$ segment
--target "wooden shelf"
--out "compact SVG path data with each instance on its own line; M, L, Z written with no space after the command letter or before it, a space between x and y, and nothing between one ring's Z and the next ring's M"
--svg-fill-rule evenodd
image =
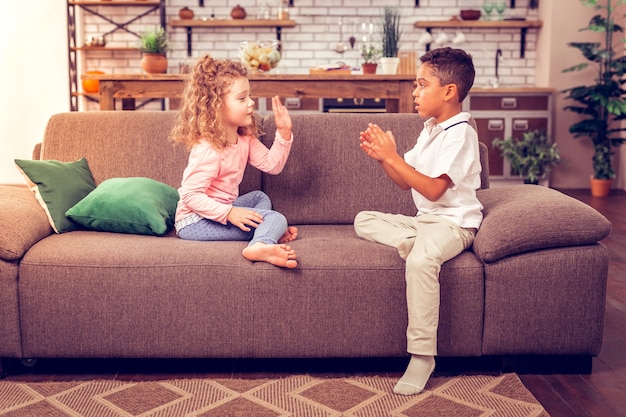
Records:
M140 51L136 48L132 47L112 46L114 47L106 46L82 46L78 47L74 47L70 48L71 50L90 51L128 51L130 52L135 51L139 52Z
M481 20L469 21L455 20L449 20L445 21L418 21L413 24L417 28L495 28L504 28L508 29L529 28L539 28L543 25L542 21L518 20L487 21Z
M89 6L97 6L101 5L106 6L157 6L161 3L157 0L113 0L109 1L95 0L68 0L68 5Z
M293 20L261 19L186 19L182 20L174 20L170 21L170 26L175 27L278 27L295 27L297 23Z
M192 57L192 32L194 27L205 28L225 28L260 27L270 27L276 29L276 40L281 41L282 27L295 27L297 23L293 20L283 19L280 20L276 19L185 19L181 20L174 20L170 21L170 27L182 27L187 29L187 56Z
M523 58L525 54L526 36L527 30L530 28L541 28L544 22L537 20L499 20L493 21L477 20L473 21L451 20L445 21L418 21L414 23L414 27L419 28L424 28L430 33L433 28L468 28L491 29L520 29L521 33L520 46L520 57ZM430 50L430 43L425 47Z

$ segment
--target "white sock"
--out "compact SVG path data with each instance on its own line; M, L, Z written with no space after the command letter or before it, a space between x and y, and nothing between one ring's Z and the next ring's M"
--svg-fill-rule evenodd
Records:
M433 356L419 355L412 355L410 361L404 374L394 387L394 393L402 395L414 395L422 392L427 382L435 367L435 361Z

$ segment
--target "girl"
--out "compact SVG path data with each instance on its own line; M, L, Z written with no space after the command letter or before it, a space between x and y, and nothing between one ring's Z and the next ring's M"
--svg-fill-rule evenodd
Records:
M188 166L184 170L174 228L181 239L210 241L249 240L249 244L241 254L250 261L262 261L282 267L295 268L297 264L295 251L286 244L297 237L297 228L288 226L285 216L272 210L269 198L261 191L253 191L239 197L239 188L247 162L268 174L279 174L285 165L292 143L292 122L287 110L276 96L272 98L272 105L277 132L270 150L259 141L256 121L253 115L254 102L250 97L250 86L246 70L240 63L228 60L217 60L206 54L198 60L192 71L184 92L180 114L170 136L173 142L185 145L190 151Z

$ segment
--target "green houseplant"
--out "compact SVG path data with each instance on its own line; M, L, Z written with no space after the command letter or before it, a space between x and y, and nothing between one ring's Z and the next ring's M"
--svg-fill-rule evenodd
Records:
M401 25L401 12L397 7L385 6L382 11L381 33L382 45L382 58L381 60L382 72L386 74L396 74L399 63L398 53L399 51L400 40L402 36Z
M140 34L138 49L143 53L142 58L141 65L145 72L150 73L166 73L168 63L166 54L169 49L169 42L164 27L160 27L152 30L146 30Z
M626 73L626 58L623 54L624 43L623 28L615 22L614 12L617 5L626 4L626 0L580 0L585 7L593 8L599 12L592 17L587 27L580 29L603 34L601 42L572 42L567 45L578 49L586 60L586 62L564 69L563 72L581 71L590 67L595 69L595 77L592 84L569 88L564 91L566 98L576 102L563 108L580 115L581 119L570 126L569 131L575 138L588 137L594 145L592 188L594 179L610 181L616 175L611 163L614 148L624 143L623 133L626 129L620 126L620 121L626 119L626 92L623 87L623 78Z
M397 57L398 55L400 40L402 36L401 25L401 14L399 8L387 6L383 8L382 17L382 57Z
M500 139L496 139L492 142L492 146L500 150L502 154L511 164L511 168L523 178L525 183L530 184L538 184L540 180L545 179L547 175L554 166L561 162L561 160L556 143L550 143L544 130L535 130L533 131L525 132L522 139L512 138Z
M376 74L377 62L381 56L381 48L374 44L367 42L363 42L360 47L361 55L363 59L362 68L364 74Z

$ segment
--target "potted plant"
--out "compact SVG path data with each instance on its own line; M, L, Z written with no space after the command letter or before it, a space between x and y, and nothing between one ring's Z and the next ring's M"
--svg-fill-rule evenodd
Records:
M492 146L500 150L502 154L510 163L512 170L523 178L525 184L538 184L540 180L545 179L552 168L556 165L561 162L561 160L556 143L550 143L545 132L541 130L535 130L533 131L525 132L522 139L512 138L500 139L496 139L492 142Z
M166 32L163 27L162 27L151 30L146 30L140 34L138 49L143 53L141 63L142 69L147 73L164 73L167 71L168 61L165 53L169 50L169 43Z
M364 74L375 74L376 72L378 59L381 57L382 50L377 46L369 42L363 42L361 45L361 55L364 60L362 64L362 69Z
M381 67L384 74L396 74L399 63L399 58L398 56L400 40L402 35L401 26L401 14L399 8L387 6L383 8L381 28L382 26L382 50Z
M610 188L610 182L616 175L611 163L613 148L622 145L625 139L622 135L626 128L621 127L621 121L626 119L626 92L623 87L623 78L626 73L626 58L623 54L624 43L623 28L615 23L613 14L617 5L625 2L621 0L580 0L584 6L596 9L599 13L591 18L589 25L580 30L603 33L603 39L599 42L572 42L567 45L576 48L582 53L586 62L564 69L563 72L579 71L591 67L596 70L594 82L588 85L577 86L564 90L567 99L573 100L577 104L567 105L564 109L581 115L582 119L570 126L569 131L575 138L588 137L594 145L593 164L594 173L591 181L592 195L607 195ZM598 180L605 183L605 192L596 192L594 188ZM613 37L618 37L615 42Z

